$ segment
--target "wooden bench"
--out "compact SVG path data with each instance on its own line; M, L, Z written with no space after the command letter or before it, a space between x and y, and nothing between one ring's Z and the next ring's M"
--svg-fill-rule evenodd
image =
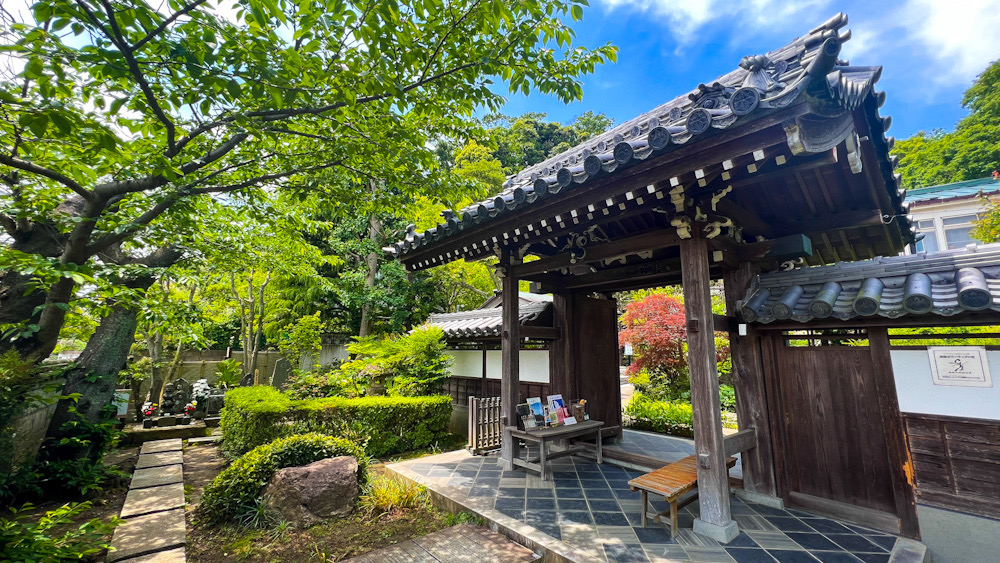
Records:
M631 480L627 482L633 491L642 491L642 526L647 527L648 493L652 492L663 496L670 505L669 511L654 514L654 521L659 522L661 517L670 512L671 531L672 537L676 538L678 530L678 520L677 511L698 498L697 491L697 464L695 454ZM727 457L726 462L727 470L732 468L738 460L734 457ZM681 497L690 491L696 491L692 495L680 502Z

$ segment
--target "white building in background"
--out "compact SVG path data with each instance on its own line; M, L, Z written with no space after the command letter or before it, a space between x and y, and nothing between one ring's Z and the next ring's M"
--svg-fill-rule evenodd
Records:
M925 237L914 245L917 252L925 251L930 252L964 247L977 242L971 236L972 225L986 210L987 202L984 197L1000 195L1000 181L992 178L980 179L920 188L909 190L906 198L911 204L910 212L917 227L918 234Z

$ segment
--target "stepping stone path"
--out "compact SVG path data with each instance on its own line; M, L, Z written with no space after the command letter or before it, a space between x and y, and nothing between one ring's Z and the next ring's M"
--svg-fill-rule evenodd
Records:
M143 444L120 517L124 519L124 523L117 527L112 538L113 551L107 556L107 562L140 563L180 563L185 561L186 527L183 476L183 461L182 440L177 438L147 442Z

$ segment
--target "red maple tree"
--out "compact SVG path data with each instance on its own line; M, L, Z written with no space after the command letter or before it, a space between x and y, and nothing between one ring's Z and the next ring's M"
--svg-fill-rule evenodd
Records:
M652 294L642 299L628 303L621 319L622 328L619 333L619 345L624 346L627 342L632 344L634 356L633 362L625 373L630 376L643 371L682 375L687 375L686 324L686 317L683 303L678 298L665 294ZM717 333L716 344L717 362L723 362L729 355L728 341L723 333Z

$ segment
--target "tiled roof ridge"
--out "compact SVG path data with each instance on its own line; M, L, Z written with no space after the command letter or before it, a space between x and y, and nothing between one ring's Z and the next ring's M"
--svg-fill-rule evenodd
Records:
M737 69L695 89L585 142L518 173L507 180L503 192L491 199L463 208L458 214L450 210L443 211L445 221L418 234L411 224L402 240L382 249L395 257L401 257L415 249L442 241L474 225L490 221L519 207L615 170L663 153L713 128L724 129L756 111L785 107L793 103L807 87L816 88L843 109L854 109L861 104L881 75L881 67L850 66L837 58L842 43L850 38L850 30L839 33L849 20L844 13L839 14L786 45L763 55L743 57ZM449 259L432 262L442 263L459 257L462 253L449 254ZM882 118L882 129L888 129L889 118ZM876 95L876 104L881 105L885 94ZM889 149L892 140L882 139Z
M452 320L458 320L478 318L498 317L502 316L502 307L495 308L475 309L451 313L435 313L430 315L428 322L434 323ZM550 302L535 302L537 303L523 304L519 305L519 316L531 315L542 312L552 305Z
M1000 310L1000 242L943 251L890 257L878 257L870 260L812 267L761 275L753 281L745 299L738 306L739 314L745 322L768 323L779 320L791 320L803 322L830 317L845 320L860 316L879 316L895 318L908 314L934 314L948 316L967 311Z
M750 67L754 59L765 57L771 65L802 53L798 48L836 36L842 42L850 38L849 32L843 36L837 36L835 32L847 24L848 18L841 12L826 22L782 47L769 52L762 56L746 56L741 60L740 67L707 83L702 83L692 90L634 118L612 128L554 156L522 170L508 178L503 194L514 188L511 180L520 178L522 183L525 178L548 169L552 175L558 171L556 165L581 164L585 157L598 152L604 152L619 142L639 137L650 129L649 124L652 119L667 126L661 117L669 114L671 109L696 101L705 94L720 86L731 88L743 83L751 71L743 67L745 62ZM799 78L809 61L802 61L794 68L786 64L783 71L773 73L782 79ZM670 124L680 126L682 120L679 116ZM775 76L770 76L771 81L778 83ZM537 178L531 178L532 183Z

